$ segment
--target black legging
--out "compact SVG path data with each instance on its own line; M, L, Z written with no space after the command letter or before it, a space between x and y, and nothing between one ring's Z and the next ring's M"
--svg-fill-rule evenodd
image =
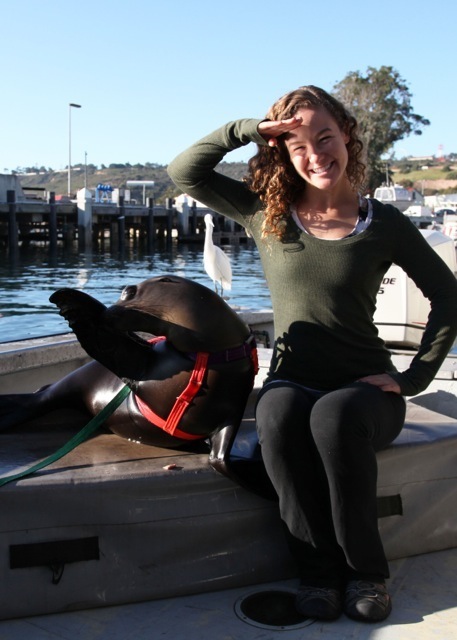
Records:
M276 381L265 386L259 394L256 411L256 418L263 459L269 476L278 494L281 516L287 527L290 547L298 566L303 583L325 586L338 585L350 579L383 579L390 575L378 529L376 489L377 481L377 464L375 452L385 447L396 438L403 426L405 415L405 400L397 394L384 392L372 385L365 383L355 383L323 395L316 394L298 385L285 381Z

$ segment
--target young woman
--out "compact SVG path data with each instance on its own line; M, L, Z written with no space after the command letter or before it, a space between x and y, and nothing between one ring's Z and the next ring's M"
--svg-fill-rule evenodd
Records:
M405 415L405 396L415 395L429 385L457 335L457 284L454 276L407 217L394 208L360 196L364 173L356 122L344 106L323 90L309 85L288 93L273 105L265 120L244 119L231 122L194 144L169 165L169 174L181 191L243 225L256 242L271 296L275 325L275 341L268 379L260 393L255 413L265 467L278 494L281 514L301 578L295 606L305 616L326 620L336 619L343 611L351 618L368 621L383 621L392 609L384 581L390 576L377 525L376 480L377 476L376 452L391 443L401 431ZM397 372L372 320L382 277L393 262L402 267L431 302L431 310L420 348L406 371ZM258 153L250 160L248 180L240 183L213 170L225 154L250 142L258 143Z

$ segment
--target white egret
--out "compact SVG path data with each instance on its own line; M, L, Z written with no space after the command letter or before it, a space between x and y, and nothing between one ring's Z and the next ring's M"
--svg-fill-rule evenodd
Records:
M204 216L205 226L205 236L203 260L203 264L206 272L213 281L215 286L216 293L218 293L218 283L221 289L220 293L221 297L224 289L230 290L232 281L232 272L229 257L224 253L222 249L214 244L212 236L214 225L211 213Z

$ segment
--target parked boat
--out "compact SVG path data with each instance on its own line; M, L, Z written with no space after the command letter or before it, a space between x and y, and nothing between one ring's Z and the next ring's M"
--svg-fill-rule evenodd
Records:
M442 232L444 234L453 240L455 246L457 247L457 212L452 214L447 213L443 215L441 223L439 226L439 228Z
M435 217L431 209L424 205L411 205L402 212L407 216L408 216L415 226L421 229L426 229L430 227L435 221Z
M380 187L375 190L374 198L386 204L391 204L408 216L416 227L424 229L430 226L435 220L432 210L424 204L424 197L417 191L413 189L407 189L399 185L393 184Z
M374 194L374 198L384 203L393 205L402 212L412 205L424 205L424 198L417 190L409 189L397 184L389 184L376 188Z
M288 639L346 638L394 640L437 637L452 640L457 626L457 600L455 580L457 565L457 514L455 508L457 472L457 356L450 354L428 390L409 400L405 430L391 446L378 454L380 530L393 575L389 587L395 603L391 618L378 625L366 625L343 618L331 624L297 618L290 606L296 584L295 568L285 545L276 502L257 495L219 474L208 465L206 449L195 451L172 450L131 443L113 434L101 432L40 473L0 488L3 503L0 536L5 555L0 567L1 583L7 585L0 602L0 636L11 640L40 631L40 640L59 638L153 637L235 639L273 638L286 630ZM59 378L89 360L72 334L0 345L0 392L29 392ZM84 424L84 416L67 409L1 435L0 464L1 476L23 469L57 449ZM406 368L421 334L406 334L411 319L408 301L418 294L394 272L387 272L385 286L393 290L379 295L378 311L396 299L396 287L406 293L405 314L395 324L405 325L403 337L392 340L393 360L400 370ZM269 365L271 350L262 345L259 350L260 369L232 455L239 465L245 464L256 437L252 407ZM263 345L272 340L272 312L245 313L244 317ZM425 234L443 254L451 242L440 234ZM379 325L381 335L396 322L385 313ZM425 304L420 314L428 314Z

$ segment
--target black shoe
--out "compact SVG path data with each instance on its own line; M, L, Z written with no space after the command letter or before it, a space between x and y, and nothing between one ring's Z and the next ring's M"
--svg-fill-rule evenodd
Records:
M340 591L336 588L324 587L317 587L301 585L295 597L295 606L298 612L305 617L328 621L337 619L342 613L342 596Z
M344 607L344 611L348 617L357 620L368 622L379 622L385 620L389 615L392 609L391 599L383 582L374 582L362 580L354 580L347 583Z

